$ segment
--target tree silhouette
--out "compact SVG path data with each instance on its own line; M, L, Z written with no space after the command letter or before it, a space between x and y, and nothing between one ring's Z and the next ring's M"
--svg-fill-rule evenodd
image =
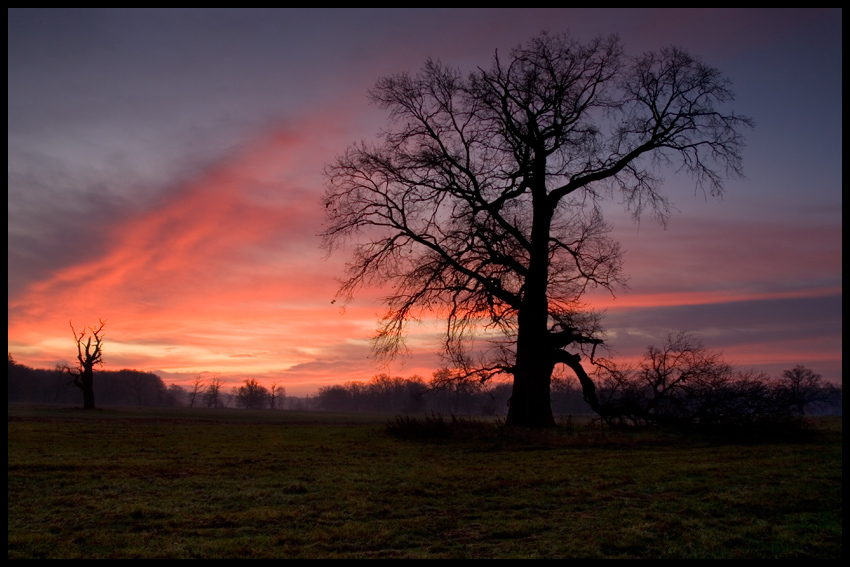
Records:
M589 354L604 341L598 315L584 304L583 295L594 286L613 291L625 283L619 245L608 236L611 227L602 219L601 205L618 195L635 218L647 210L663 223L670 212L667 198L661 194L660 168L669 166L692 175L701 189L718 196L725 175L740 175L743 138L737 129L752 125L751 119L715 109L733 98L726 78L677 47L633 57L625 56L617 37L598 38L583 45L566 35L543 34L514 49L506 61L497 52L489 69L479 68L467 76L432 59L414 76L405 73L380 79L370 93L370 100L389 111L390 123L378 142L353 144L326 169L324 248L329 252L357 239L340 294L347 301L363 285L391 286L373 345L377 357L392 357L403 350L406 324L428 310L446 318L444 352L459 378L476 377L483 382L498 374L512 374L513 384L507 424L529 426L554 425L549 394L554 366L562 363L575 371L589 405L600 411L594 383L582 366L580 353Z
M276 381L272 383L268 390L269 394L269 404L272 409L281 409L286 396L286 391L284 387L278 385Z
M602 417L609 423L644 425L654 424L677 427L710 429L715 428L732 429L740 433L752 426L780 426L799 425L807 410L834 412L839 408L840 391L831 384L821 384L821 376L800 365L786 371L777 380L757 371L737 369L723 359L721 353L709 350L697 337L685 332L670 333L661 347L649 346L642 361L637 366L620 368L612 364L605 364L600 373L600 398L603 408Z
M601 373L600 396L603 408L602 417L610 423L641 425L656 424L675 427L741 427L763 422L780 423L790 419L789 406L777 395L768 376L754 371L739 371L724 360L719 352L709 351L700 339L686 332L670 333L661 347L649 346L642 361L635 367L619 368L612 364L605 365Z
M93 380L94 366L102 363L102 343L104 338L102 334L106 322L99 318L99 323L97 329L93 326L89 327L90 335L86 338L86 327L78 334L69 321L77 348L77 361L76 368L72 368L67 365L61 367L71 378L71 383L83 392L83 409L90 410L96 409L94 399Z
M236 401L238 405L247 409L262 409L266 404L266 402L269 397L269 391L255 379L245 379L243 385L236 389Z
M825 409L821 406L834 408L840 404L841 396L840 390L833 385L823 382L821 375L802 365L797 365L793 369L784 371L779 379L790 402L799 416L805 414L807 409Z
M224 381L220 375L217 374L208 379L203 395L203 401L207 408L214 408L225 407L225 402L222 398L222 389L224 386Z
M198 397L202 392L202 389L204 385L204 380L199 373L192 381L192 387L189 393L189 407L194 407L196 401Z

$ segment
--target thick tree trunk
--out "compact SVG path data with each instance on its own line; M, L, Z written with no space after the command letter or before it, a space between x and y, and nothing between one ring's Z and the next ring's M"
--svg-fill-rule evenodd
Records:
M542 300L542 305L533 310L527 309L519 314L518 323L517 350L512 393L506 421L506 425L530 427L550 427L556 424L551 410L550 389L551 377L554 366L549 346L547 323L548 315L548 307L544 293ZM535 302L527 302L532 308Z
M550 390L551 372L551 365L547 369L544 365L526 364L518 364L515 372L511 398L506 420L506 424L510 426L533 427L552 427L556 425L551 408Z
M540 186L535 193L534 217L531 238L532 247L521 306L517 315L518 324L513 389L506 421L507 425L531 427L555 427L550 400L550 385L554 362L551 350L548 327L549 309L548 305L549 229L552 211L545 206L545 187ZM540 174L539 179L546 178Z

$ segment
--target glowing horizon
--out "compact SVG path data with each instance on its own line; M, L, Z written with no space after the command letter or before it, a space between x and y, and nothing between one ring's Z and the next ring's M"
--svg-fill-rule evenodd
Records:
M320 250L322 167L355 141L372 139L388 118L366 103L366 91L380 76L419 69L429 55L464 68L487 64L495 49L509 49L545 28L571 28L575 35L619 32L628 52L680 43L733 78L737 111L754 116L758 125L743 156L747 180L731 182L721 203L693 194L693 181L670 174L666 190L678 208L665 231L647 218L637 225L616 205L605 211L624 250L630 290L587 296L592 308L606 311L605 327L612 347L624 361L634 361L648 344L660 344L669 330L691 330L731 362L772 372L802 363L830 380L841 381L841 22L832 11L777 12L769 23L760 11L570 10L454 12L437 10L395 15L403 27L386 31L387 11L305 11L289 17L277 12L246 15L255 33L220 37L214 20L188 18L194 44L181 35L163 32L142 12L116 23L116 14L82 11L94 28L77 29L53 13L10 12L9 133L9 351L17 362L42 369L73 360L69 320L78 328L105 318L104 368L155 371L169 383L187 384L198 373L220 374L231 386L248 377L277 382L291 395L311 394L321 385L368 379L378 373L429 378L438 366L439 326L410 326L410 357L379 367L370 356L370 341L381 306L381 289L363 289L341 314L336 292L347 258L343 251L326 258ZM787 71L778 60L822 55L805 77L809 84L786 88ZM113 32L111 26L137 38L159 33L169 57ZM60 68L51 58L58 46L52 42L68 41L69 60ZM818 106L801 104L812 89L826 94ZM311 31L311 38L289 39L277 29ZM436 38L426 31L437 22L453 32ZM117 44L110 52L97 46L98 32ZM373 34L351 32L354 21ZM724 45L716 45L718 29L726 33ZM789 29L801 40L788 46ZM144 78L128 71L146 69Z

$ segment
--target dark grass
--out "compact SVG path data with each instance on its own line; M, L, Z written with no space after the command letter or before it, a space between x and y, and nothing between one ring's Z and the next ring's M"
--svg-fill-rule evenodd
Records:
M416 437L391 435L393 419L387 416L231 410L108 409L91 412L59 408L8 407L8 558L52 558L406 557L575 557L836 558L842 556L842 430L840 418L821 419L807 433L790 438L746 439L606 430L577 419L552 432L506 429L488 421L463 420L446 435Z

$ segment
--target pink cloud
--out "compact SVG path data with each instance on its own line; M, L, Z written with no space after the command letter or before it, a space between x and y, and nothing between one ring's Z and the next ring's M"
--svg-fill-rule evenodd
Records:
M67 336L69 318L79 325L99 316L109 320L110 339L120 344L140 343L165 347L166 342L209 349L224 339L239 343L239 337L250 336L252 341L277 340L289 333L316 341L330 332L314 320L328 311L337 286L333 278L341 262L323 262L316 235L321 229L321 212L318 205L321 165L329 156L321 151L322 140L313 133L334 130L332 116L303 121L294 128L280 128L254 141L248 148L177 186L158 205L105 228L107 243L102 254L84 258L29 286L21 296L9 298L9 346L44 345L29 349L42 359L66 357L67 352L47 352ZM147 367L143 352L116 354L114 359ZM350 325L342 325L341 332L351 331ZM19 358L26 363L27 353Z

